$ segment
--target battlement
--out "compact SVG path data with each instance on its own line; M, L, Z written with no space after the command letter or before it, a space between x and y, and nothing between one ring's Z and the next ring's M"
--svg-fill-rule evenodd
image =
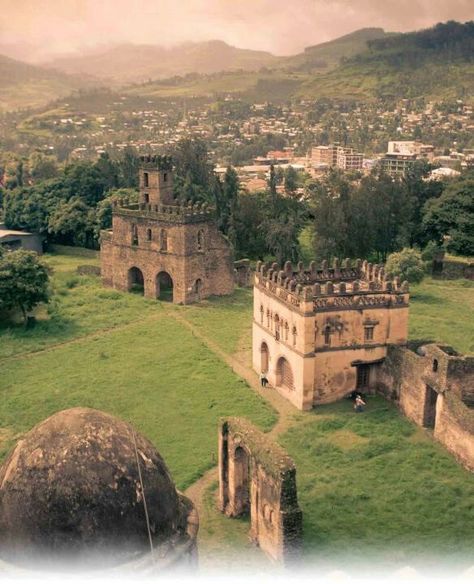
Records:
M204 222L211 220L215 217L215 209L205 203L200 203L181 205L145 204L147 203L131 204L120 206L115 202L113 209L113 215L126 216L138 218L144 218L182 224Z
M325 261L319 267L312 261L307 270L300 261L295 271L291 262L285 262L282 270L276 262L270 266L258 261L255 277L255 285L294 307L300 308L304 307L304 311L337 310L348 308L363 308L369 306L380 306L408 305L409 282L400 283L399 277L393 278L385 273L383 266L375 265L358 259L353 266L348 259L341 264L336 259L330 269Z
M173 160L171 156L167 155L147 155L145 156L140 156L140 167L149 170L171 171L173 168Z

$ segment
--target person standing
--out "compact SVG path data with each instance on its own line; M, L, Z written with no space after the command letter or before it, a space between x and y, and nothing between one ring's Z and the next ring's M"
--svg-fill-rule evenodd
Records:
M354 404L354 408L356 413L360 413L364 411L364 407L366 404L360 395L357 395Z

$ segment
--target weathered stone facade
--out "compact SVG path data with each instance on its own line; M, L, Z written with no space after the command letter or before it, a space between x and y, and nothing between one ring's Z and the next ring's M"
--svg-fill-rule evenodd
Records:
M136 287L142 289L146 297L168 299L179 304L187 304L198 301L211 295L230 295L234 289L233 251L229 242L216 227L214 210L204 205L178 205L173 196L173 171L170 157L151 157L142 157L140 169L140 192L138 204L113 208L113 230L101 232L101 272L104 285L127 291Z
M378 391L398 404L401 410L407 417L420 426L432 429L434 438L438 440L467 468L474 471L474 357L460 356L449 347L431 344L420 347L416 353L406 347L390 347L385 361L381 364L376 373Z
M385 358L389 344L405 345L407 341L409 296L407 283L400 284L399 279L388 279L383 267L358 260L353 266L346 259L341 267L337 259L331 269L325 261L319 268L313 261L307 270L300 262L296 269L287 261L282 270L276 263L270 267L259 263L255 274L253 329L253 366L258 373L265 372L270 383L299 409L310 410L314 405L338 400L354 389L369 390L375 386L377 365Z
M237 418L229 418L221 421L219 428L219 509L231 518L250 513L250 538L273 559L288 564L298 559L301 550L302 536L302 514L297 502L296 473L294 464L283 449L245 420Z

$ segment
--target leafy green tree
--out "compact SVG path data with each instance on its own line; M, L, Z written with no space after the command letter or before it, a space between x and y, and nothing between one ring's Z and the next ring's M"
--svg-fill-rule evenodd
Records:
M179 141L173 150L172 154L175 167L175 196L180 200L202 201L214 204L217 198L217 191L218 185L213 170L213 166L209 161L207 146L203 140L199 139L190 139L186 138Z
M138 191L131 188L123 188L114 190L108 192L106 198L99 202L96 208L95 217L95 224L94 229L95 239L98 241L101 229L110 229L112 226L112 212L114 203L118 203L120 205L138 203Z
M0 309L7 311L18 309L20 310L26 323L28 312L42 302L48 302L49 298L48 287L49 278L47 266L42 262L36 253L20 249L15 251L8 251L0 254Z
M119 180L120 186L124 188L138 188L139 161L139 157L136 152L132 147L128 146L124 150L122 156L118 159Z
M29 158L28 165L31 178L36 182L54 178L59 174L59 170L57 160L54 156L46 155L41 152L33 152Z
M417 283L421 282L425 274L425 266L420 252L411 248L403 248L400 252L396 252L389 255L386 262L385 269L388 274L400 277L401 281L407 281L410 283Z
M423 226L427 237L441 244L446 239L447 250L462 255L474 255L474 174L472 173L450 184L439 198L428 201L424 207Z
M277 181L278 183L276 172L273 163L270 167L269 177L268 182L268 189L271 197L273 201L276 199L277 195Z
M99 173L103 183L105 189L107 190L117 188L119 185L119 170L118 166L111 158L109 154L105 152L101 154L94 167Z
M82 200L78 198L73 198L68 201L60 203L55 209L49 218L48 227L48 232L54 236L55 241L67 245L71 245L85 247L94 247L96 244L94 237L95 217L94 211Z
M296 170L290 165L286 170L284 176L284 189L286 194L290 196L294 196L297 190L298 186L298 175Z

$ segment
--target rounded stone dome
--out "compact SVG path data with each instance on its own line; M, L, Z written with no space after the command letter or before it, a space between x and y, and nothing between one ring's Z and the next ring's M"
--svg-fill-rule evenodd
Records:
M132 561L155 546L179 540L186 532L191 503L177 492L163 459L150 441L136 433L130 425L108 414L88 408L73 408L55 414L36 426L21 439L0 469L0 549L9 561L19 562L45 559L71 560L88 564L112 565Z

